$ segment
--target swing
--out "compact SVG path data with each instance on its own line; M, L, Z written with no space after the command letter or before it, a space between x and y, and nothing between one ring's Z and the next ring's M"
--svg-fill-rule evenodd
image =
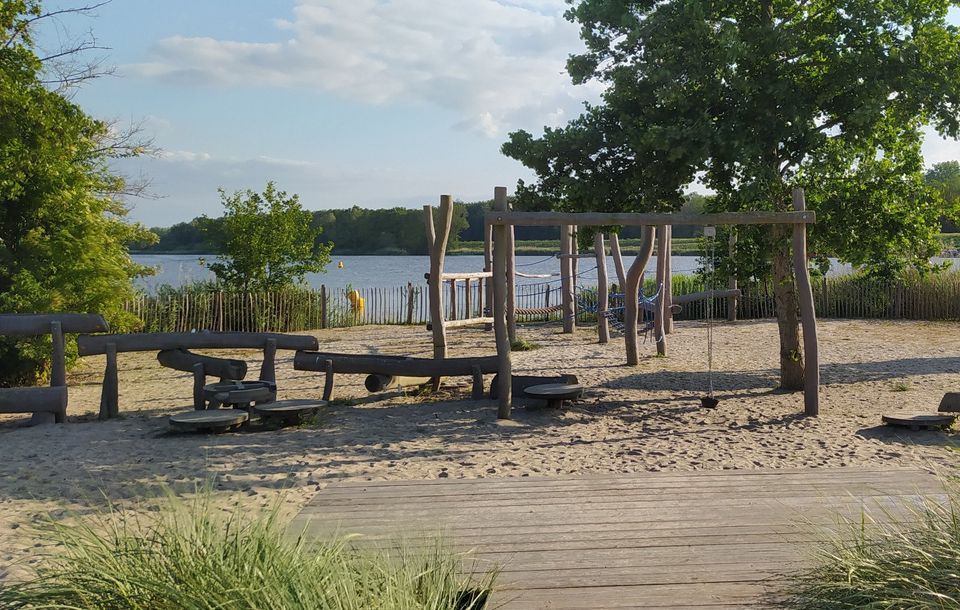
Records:
M715 252L715 246L716 228L712 226L705 226L703 232L708 244L708 256L704 268L706 279L708 296L706 308L707 328L707 362L709 389L707 395L700 398L702 408L716 408L720 402L714 395L713 360L713 334L714 300Z

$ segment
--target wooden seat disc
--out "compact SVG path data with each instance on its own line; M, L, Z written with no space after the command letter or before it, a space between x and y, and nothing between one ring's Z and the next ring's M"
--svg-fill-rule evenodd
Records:
M569 400L579 398L582 394L583 390L583 386L579 384L542 384L528 387L524 389L524 393L531 398L538 398L548 400Z
M218 430L223 431L242 424L249 420L249 416L246 411L235 409L211 409L209 410L192 410L170 416L169 421L173 427L184 430Z
M882 415L882 421L889 425L908 427L915 430L946 427L952 425L956 418L955 415L947 413L924 413L905 411L901 411Z
M291 400L284 400L258 405L254 409L257 414L261 416L278 416L289 417L301 415L311 414L320 409L328 406L328 402L322 400L295 399Z

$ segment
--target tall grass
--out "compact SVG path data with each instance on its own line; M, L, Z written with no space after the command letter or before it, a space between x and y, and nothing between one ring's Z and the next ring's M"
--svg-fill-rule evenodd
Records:
M275 511L248 516L239 509L226 513L213 507L206 493L194 500L184 501L170 498L159 512L140 513L132 519L115 512L75 525L54 524L48 527L56 553L41 563L30 581L0 588L0 608L6 610L47 608L105 610L315 610L319 609L430 610L473 610L482 608L495 576L488 574L475 581L461 575L461 556L444 551L439 544L425 551L412 551L399 545L392 550L358 550L347 536L310 543L303 537L286 536Z
M860 522L848 522L820 551L817 565L800 576L788 591L782 606L788 610L845 610L852 609L885 610L960 610L960 515L957 511L960 489L954 485L945 501L926 500L900 514L887 513L881 522L863 517Z

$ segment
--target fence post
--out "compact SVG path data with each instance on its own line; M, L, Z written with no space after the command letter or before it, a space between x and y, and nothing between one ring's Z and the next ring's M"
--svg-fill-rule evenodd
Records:
M413 325L414 307L414 297L415 297L413 285L411 282L408 282L407 287L407 312L406 325Z
M321 325L321 329L325 329L328 328L328 307L327 290L325 285L321 285L320 290L320 295Z
M545 298L545 309L547 310L544 315L544 321L549 321L550 317L550 311L549 313L550 303L551 286L548 282L546 285Z

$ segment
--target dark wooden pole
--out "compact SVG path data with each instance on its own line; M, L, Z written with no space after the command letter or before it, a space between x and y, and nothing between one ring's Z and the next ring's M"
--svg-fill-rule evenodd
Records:
M609 321L606 315L606 312L609 306L609 298L608 294L609 286L607 271L604 238L602 232L597 232L594 242L594 247L597 264L598 285L597 310L598 343L605 344L609 342Z
M738 237L736 227L731 227L729 232L728 253L731 264L731 275L728 281L728 288L735 291L738 287L735 262L736 248ZM727 320L733 322L737 320L738 294L727 298Z
M654 242L654 231L653 227L646 226L642 228L640 249L636 257L626 274L626 284L624 288L625 311L625 337L626 357L628 365L639 365L638 339L639 289L644 270L652 255Z
M797 225L793 229L793 243L794 267L802 326L805 367L804 372L804 411L806 416L817 416L819 412L819 361L816 317L807 257L806 225ZM793 206L796 211L806 210L804 190L799 188L793 190Z
M656 229L656 250L657 254L656 273L656 283L660 295L657 302L657 306L654 311L654 332L656 343L656 351L659 356L666 356L665 323L665 303L666 261L668 257L667 250L666 225L658 225Z
M498 418L509 419L511 415L512 403L512 373L511 350L506 309L507 301L507 260L509 256L508 245L507 226L498 225L494 228L493 247L493 305L494 327L498 360ZM506 187L496 187L494 199L495 210L507 211Z

